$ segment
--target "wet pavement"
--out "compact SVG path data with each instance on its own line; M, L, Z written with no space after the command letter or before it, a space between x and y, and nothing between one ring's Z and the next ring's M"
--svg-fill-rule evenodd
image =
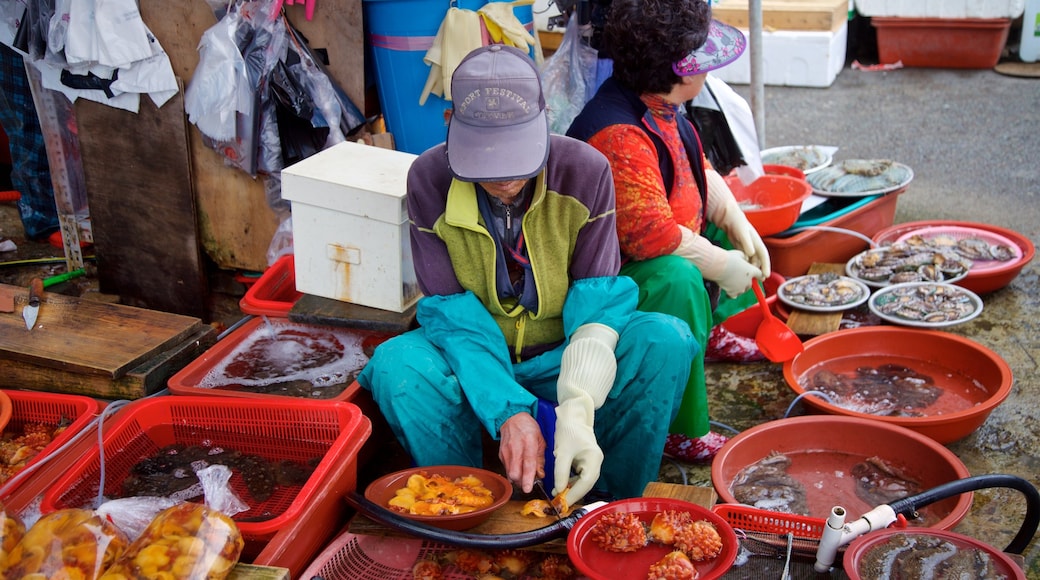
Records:
M834 159L889 158L911 166L916 176L898 202L895 222L937 219L985 222L1016 230L1040 245L1040 181L1036 160L1040 151L1040 80L1005 77L988 70L905 69L888 72L866 72L845 68L830 88L765 87L765 147L814 144L840 147ZM1018 475L1040 485L1040 421L1035 414L1040 402L1040 320L1040 260L1033 260L1008 287L983 296L984 312L972 322L946 329L987 346L1007 361L1016 378L1011 395L973 435L947 446L963 461L972 475L1003 473ZM712 363L707 368L712 420L739 431L784 417L795 396L784 380L780 365L764 362L744 364ZM954 530L986 541L997 547L1006 546L1023 521L1024 503L1017 491L986 490L975 493L973 507ZM19 246L19 251L0 254L0 262L64 255L60 249L24 240L12 203L0 203L0 238L11 237ZM660 480L710 486L710 468L664 461ZM47 265L1 266L0 283L23 285L34 275L51 275L65 271L63 263ZM1040 580L1040 546L1035 539L1024 553L1029 578ZM96 294L90 279L78 279L49 290L73 294ZM799 402L790 414L804 414L809 411ZM233 312L213 312L213 319L232 317ZM738 93L748 96L748 86L734 86ZM237 295L224 302L237 305Z

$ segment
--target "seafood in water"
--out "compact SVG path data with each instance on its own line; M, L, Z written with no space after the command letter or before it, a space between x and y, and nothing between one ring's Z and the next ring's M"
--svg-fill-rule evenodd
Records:
M868 504L873 506L887 504L922 491L920 483L911 477L901 468L877 456L873 456L853 466L851 473L856 479L856 495Z
M809 378L806 390L819 391L830 397L832 404L848 409L871 414L907 417L924 416L923 409L935 403L943 393L942 388L935 385L932 377L917 372L905 366L894 364L886 364L876 367L858 367L853 374L839 374L827 369L819 370Z
M209 465L224 465L240 475L252 499L262 502L270 498L278 486L303 485L309 478L320 458L316 458L307 465L291 461L272 462L262 457L218 446L171 444L134 464L122 485L122 497L142 496L157 496L164 497L189 488L199 483L196 471Z
M676 550L666 554L663 558L651 565L647 575L648 580L695 580L699 574L689 557L684 552Z
M969 580L999 580L1007 577L998 572L996 564L987 552L976 548L962 548L943 538L917 534L894 534L888 541L871 548L864 553L859 569L862 578L887 578L907 580L927 580L949 578Z
M791 464L791 458L774 451L764 458L743 468L737 474L731 484L731 492L738 502L773 511L803 515L808 515L808 507L805 488L802 483L790 476L787 471Z
M822 307L839 306L853 303L863 298L866 290L860 284L846 277L831 273L822 273L803 276L792 280L781 286L780 291L785 299L798 304L816 307Z
M909 321L935 323L954 322L972 315L982 306L973 296L963 289L947 284L925 284L886 289L874 298L874 306L880 314Z
M612 552L634 552L646 546L648 541L646 530L638 515L630 512L615 512L606 514L599 519L591 529L589 534L590 540L604 550Z

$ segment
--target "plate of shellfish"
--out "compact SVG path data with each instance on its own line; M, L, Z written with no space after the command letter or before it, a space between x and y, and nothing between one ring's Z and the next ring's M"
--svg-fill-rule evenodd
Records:
M857 197L888 193L907 187L913 178L913 170L907 165L888 159L850 159L826 167L806 177L816 195L834 197Z
M933 226L909 232L897 238L896 243L903 243L916 247L928 247L938 250L949 250L972 262L971 269L977 273L1002 267L1006 263L1017 261L1022 258L1022 250L1015 242L998 233L976 228L955 226Z
M941 328L963 323L973 319L983 311L983 302L979 296L969 290L952 284L927 282L910 282L891 285L875 292L868 302L868 308L880 318L888 322L901 325L928 328Z
M847 275L873 288L880 288L893 284L913 282L953 283L967 276L972 264L970 260L949 249L934 247L928 244L916 245L906 242L897 242L890 245L869 249L856 255L847 262L845 270Z
M811 274L789 279L778 288L777 296L785 304L793 308L815 312L837 312L858 307L869 299L871 290L865 283L850 277L829 272L818 274Z
M724 519L705 507L678 499L649 497L626 499L612 502L583 516L569 532L567 544L568 555L581 572L593 580L664 578L708 580L721 577L732 565L740 549L734 528Z

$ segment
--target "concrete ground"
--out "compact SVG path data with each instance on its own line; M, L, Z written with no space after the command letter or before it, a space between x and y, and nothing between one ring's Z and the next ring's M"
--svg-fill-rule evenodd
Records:
M765 87L765 146L818 144L840 147L834 159L889 158L911 166L916 176L898 202L895 222L935 219L987 222L1013 229L1040 243L1040 80L1002 76L990 70L903 69L889 72L868 72L844 68L830 88ZM1040 284L1040 260L1033 260L1008 287L984 296L985 310L977 320L948 329L993 349L1008 362L1016 378L1012 394L973 435L948 446L974 474L1012 473L1040 485L1040 421L1036 413L1040 399ZM783 380L780 365L769 363L735 364L709 364L708 370L713 420L740 430L783 417L795 395ZM976 493L972 509L955 530L1003 547L1020 527L1025 507L1017 491L987 490ZM8 261L62 255L61 250L24 240L13 204L0 204L0 238L12 237L20 247L16 252L0 254L0 283L24 285L32 275L48 275L64 271L63 265L7 266ZM663 462L661 479L710 486L709 468ZM1040 579L1040 545L1035 540L1024 553L1030 579ZM51 290L78 294L91 292L89 280L81 279ZM747 86L734 86L738 93L748 96ZM806 413L797 406L793 414Z

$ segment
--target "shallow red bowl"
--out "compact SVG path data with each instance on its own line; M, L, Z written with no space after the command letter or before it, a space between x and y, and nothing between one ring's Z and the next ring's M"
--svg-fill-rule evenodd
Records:
M944 392L934 404L922 409L923 416L913 417L878 415L852 410L810 395L802 399L807 405L828 414L858 417L908 428L942 443L951 443L970 435L1010 393L1013 377L1010 367L997 353L971 340L949 332L899 327L875 326L842 330L815 337L804 343L804 351L784 364L783 372L788 385L799 395L804 393L812 375L824 369L840 374L848 374L860 367L878 367L887 363L899 364L931 377Z
M696 504L676 499L651 497L626 499L612 502L583 516L568 533L567 550L571 560L582 574L593 580L639 579L646 578L650 566L672 551L672 547L652 543L634 552L619 553L604 550L590 539L590 533L603 516L612 513L634 513L648 526L656 514L666 510L689 512L695 521L706 520L714 524L722 539L723 547L721 553L713 559L693 563L698 572L697 580L709 580L720 577L731 568L739 550L739 545L735 531L725 519L712 511Z
M808 516L823 521L835 505L842 505L854 519L875 507L856 494L856 478L850 474L852 466L874 455L901 469L918 481L921 491L970 476L968 469L954 453L934 440L902 427L862 418L821 415L811 415L775 420L748 429L731 438L718 453L711 464L711 480L721 502L740 504L731 490L732 483L741 470L775 452L788 456L792 460L787 472L807 489ZM911 526L945 529L953 528L968 512L972 503L973 493L965 493L924 506L920 511L923 519L910 521Z
M491 514L508 502L512 494L512 486L508 479L496 473L483 469L451 465L415 467L388 474L374 481L366 489L364 493L365 498L381 507L388 507L388 503L395 495L397 490L407 487L408 478L415 474L424 473L431 475L439 475L452 479L472 475L476 476L492 493L494 501L490 506L467 513L449 515L425 516L399 512L394 513L403 517L432 526L448 530L459 531L470 529L479 525L487 520Z
M900 237L913 231L936 226L951 226L973 228L991 232L1009 239L1020 247L1022 254L1021 258L1007 263L1000 267L986 269L985 271L971 271L962 279L955 283L978 294L983 294L1001 289L1009 284L1033 258L1035 254L1035 246L1029 238L1013 230L985 223L945 220L923 220L896 224L878 231L871 239L880 246L891 244Z
M812 187L806 180L786 175L766 174L745 186L737 176L733 175L724 178L751 224L762 238L788 230L797 220L801 212L802 202L812 194Z
M873 548L883 549L899 533L923 539L939 539L950 543L959 550L968 549L975 549L986 553L993 562L996 574L1005 578L1025 580L1026 576L1023 571L1008 555L985 543L965 535L945 530L931 530L888 528L861 536L850 543L843 556L843 568L850 580L872 580L876 578L890 578L894 575L889 563L888 567L884 566L876 570L865 570L866 557Z

